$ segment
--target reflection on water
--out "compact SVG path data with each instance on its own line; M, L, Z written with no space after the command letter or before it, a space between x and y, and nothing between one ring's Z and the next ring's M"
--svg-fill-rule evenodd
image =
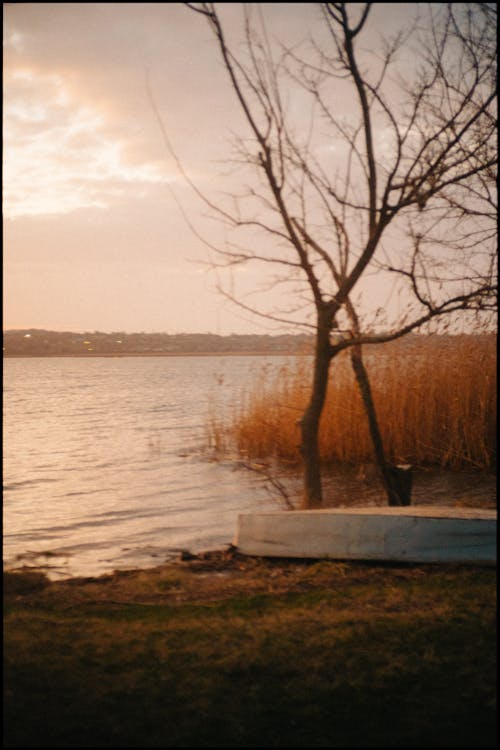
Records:
M93 575L119 568L153 566L183 547L195 551L225 546L233 540L238 513L256 509L277 508L260 477L235 468L233 464L211 462L204 449L207 414L215 402L220 410L230 406L265 364L272 368L283 364L284 357L226 357L64 358L6 358L4 365L4 563L11 566L40 564L48 568L51 576Z

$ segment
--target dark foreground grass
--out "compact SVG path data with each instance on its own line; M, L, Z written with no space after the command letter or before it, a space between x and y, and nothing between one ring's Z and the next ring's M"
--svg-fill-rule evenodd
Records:
M49 584L41 575L4 574L5 617L4 638L4 745L10 747L496 747L495 680L496 669L495 570L488 568L457 566L390 566L249 559L233 554L215 553L148 571L139 571Z

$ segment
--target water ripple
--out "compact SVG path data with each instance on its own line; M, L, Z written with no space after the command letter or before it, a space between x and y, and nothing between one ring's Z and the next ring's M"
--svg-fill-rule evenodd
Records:
M213 357L77 358L10 358L4 361L4 560L10 562L23 554L38 555L64 549L68 560L56 562L48 574L58 576L95 574L126 566L152 565L152 557L141 545L163 551L187 547L196 551L216 543L220 546L232 542L238 511L276 506L253 476L233 472L233 466L209 463L201 451L209 407L217 404L219 410L234 402L265 364L279 369L286 357ZM224 388L216 385L223 374Z

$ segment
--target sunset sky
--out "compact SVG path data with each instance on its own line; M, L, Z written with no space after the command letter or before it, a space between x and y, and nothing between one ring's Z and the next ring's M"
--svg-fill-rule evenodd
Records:
M209 195L220 188L233 133L244 133L243 121L205 19L178 3L4 3L4 328L38 328L85 331L206 332L222 333L269 332L272 326L231 305L215 290L216 276L207 266L207 248L191 231L178 206L199 230L205 229L204 209L181 177L167 149L147 91L147 79L172 144L193 181ZM290 43L302 40L308 28L320 23L319 8L313 3L262 4L267 25ZM407 4L376 4L375 21L388 27L404 15ZM220 6L228 28L241 26L241 3ZM251 289L258 280L249 268L239 271L241 289Z

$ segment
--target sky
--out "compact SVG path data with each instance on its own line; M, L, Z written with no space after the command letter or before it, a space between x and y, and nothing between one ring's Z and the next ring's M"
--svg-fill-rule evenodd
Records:
M169 139L193 182L210 197L222 188L232 134L245 132L243 120L211 33L204 18L178 3L4 3L3 190L4 288L3 327L85 331L254 333L277 332L270 322L256 318L231 304L216 289L218 277L209 264L210 253L190 225L203 232L211 224L205 209L185 181L167 149L148 91L149 86ZM291 44L303 38L307 28L320 22L315 3L264 3L266 22ZM259 282L258 271L247 267L236 270L238 290L251 291ZM404 13L405 4L379 4L378 19L389 25ZM234 3L221 6L227 28L240 26L242 4Z

